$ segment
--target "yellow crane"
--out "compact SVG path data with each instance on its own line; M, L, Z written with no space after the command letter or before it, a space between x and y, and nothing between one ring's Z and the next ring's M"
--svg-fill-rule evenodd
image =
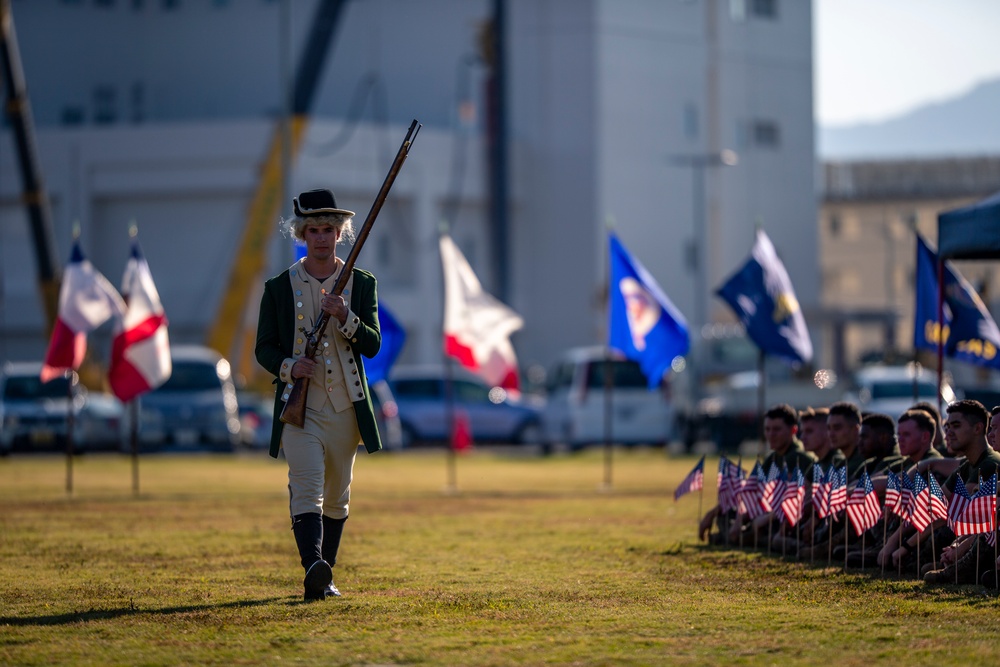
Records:
M242 237L226 284L230 286L249 286L245 289L233 288L224 290L221 303L208 335L207 345L234 361L238 370L249 376L256 367L252 360L255 322L247 322L247 312L254 293L251 287L261 282L270 243L280 211L284 180L283 159L287 140L287 153L292 162L297 156L308 126L308 118L326 56L333 43L334 34L347 0L320 0L311 24L310 33L298 64L294 84L289 131L285 133L283 123L279 122L274 129L260 174L256 189L248 207Z

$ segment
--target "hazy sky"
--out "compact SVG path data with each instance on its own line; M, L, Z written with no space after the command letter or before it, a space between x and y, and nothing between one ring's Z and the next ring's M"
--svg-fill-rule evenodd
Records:
M815 112L820 125L837 125L881 120L898 115L923 104L942 100L970 90L979 82L1000 77L1000 0L814 0Z

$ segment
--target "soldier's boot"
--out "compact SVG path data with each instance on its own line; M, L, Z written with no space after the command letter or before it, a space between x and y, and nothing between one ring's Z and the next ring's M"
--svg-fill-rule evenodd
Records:
M305 571L305 577L303 582L304 592L304 600L325 600L325 589L332 581L332 569L329 563L323 559L322 553L323 535L324 528L322 518L319 513L304 513L293 517L293 523L292 528L300 555L301 563Z
M979 583L979 573L977 569L975 546L960 557L957 562L936 570L931 570L924 575L924 582L933 585L956 584L974 584Z
M344 527L347 517L340 519L336 519L323 515L322 520L323 527L322 550L322 559L328 563L331 569L335 566ZM341 593L332 581L324 589L324 597L340 597Z

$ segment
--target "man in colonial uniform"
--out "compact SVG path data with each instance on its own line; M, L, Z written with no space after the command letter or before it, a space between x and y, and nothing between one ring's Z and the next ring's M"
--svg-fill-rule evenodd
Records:
M279 275L266 281L260 307L255 354L260 365L277 378L270 455L276 458L282 449L288 465L288 484L292 527L305 574L304 597L307 601L341 595L332 580L332 570L349 510L350 490L357 447L362 442L369 453L382 449L361 356L373 357L380 349L381 339L378 322L376 280L372 274L355 267L341 295L331 293L345 264L334 252L342 238L351 238L353 212L337 207L334 195L330 190L312 190L293 199L295 218L282 223L290 234L306 244L306 256ZM279 416L295 380L308 377L309 387L305 420L301 428L280 422ZM313 358L305 357L306 334L324 311L331 316Z

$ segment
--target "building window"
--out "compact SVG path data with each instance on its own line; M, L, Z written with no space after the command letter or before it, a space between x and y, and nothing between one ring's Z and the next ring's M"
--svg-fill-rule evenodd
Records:
M780 144L780 129L777 122L769 120L757 120L752 123L751 134L752 142L755 147L773 149L778 148Z
M61 115L61 123L64 125L74 126L83 124L85 117L84 109L78 105L71 105L63 107Z
M113 86L107 85L100 85L94 88L94 122L100 124L114 123L117 119L116 105L117 106L116 92Z
M750 0L751 4L751 11L754 16L760 18L773 19L777 19L778 15L778 0Z

